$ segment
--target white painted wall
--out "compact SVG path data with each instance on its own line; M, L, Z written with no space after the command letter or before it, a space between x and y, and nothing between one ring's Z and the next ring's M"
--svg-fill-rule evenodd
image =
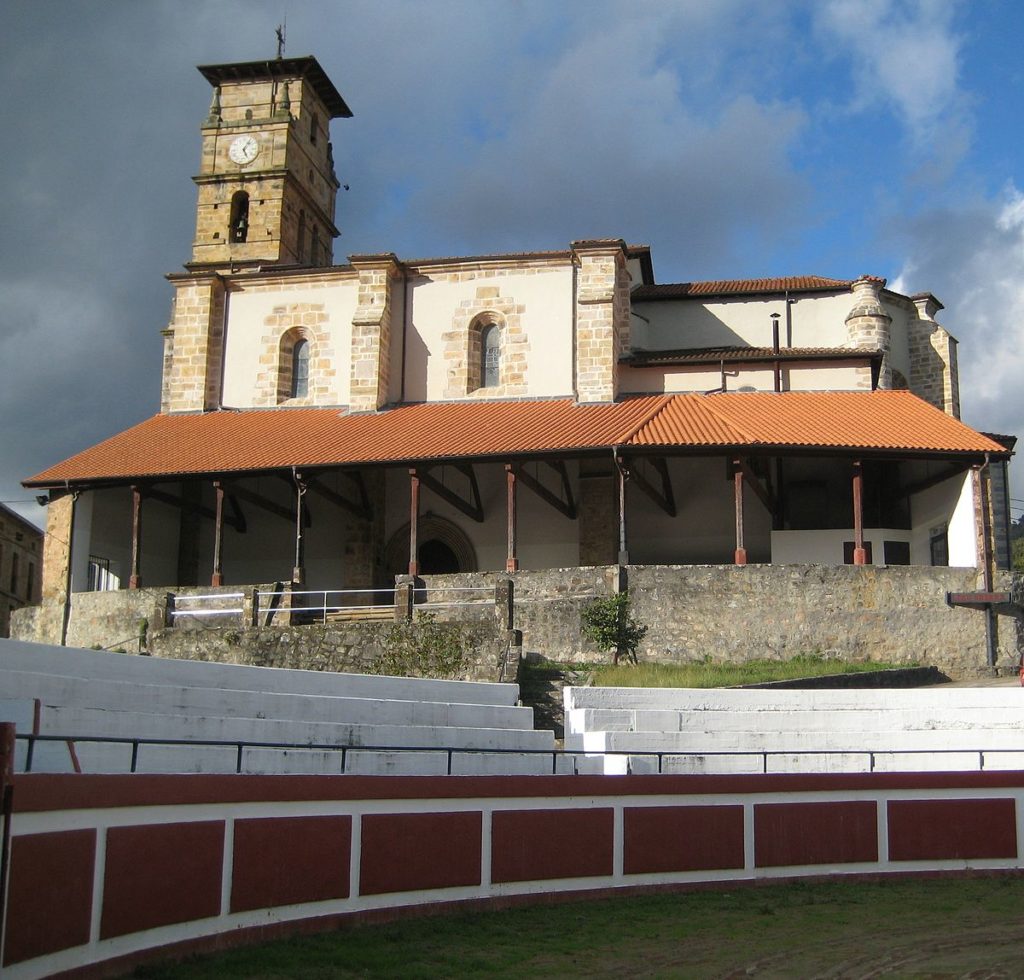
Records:
M913 526L911 559L914 564L930 564L930 542L932 529L948 528L950 566L974 567L977 563L975 532L970 472L967 471L912 496L910 501Z
M406 401L437 400L443 398L447 383L443 335L452 330L453 318L459 315L463 301L471 301L483 311L488 308L486 299L476 300L477 288L499 287L501 300L512 299L523 308L521 324L529 344L526 382L530 398L572 395L572 270L567 265L563 268L545 268L504 276L487 276L485 270L472 279L455 282L440 278L433 281L427 273L411 280L411 320L407 328L408 346L406 354Z
M975 477L969 472L964 480L952 515L949 521L949 564L953 567L968 567L977 566L979 551L974 514L973 486Z
M505 472L501 463L475 464L485 517L483 524L473 521L431 491L421 486L419 516L434 515L455 524L473 543L480 571L504 571L507 554L507 516ZM579 564L578 522L564 517L520 483L517 493L518 555L521 569L573 567ZM385 543L409 522L410 489L407 469L393 469L387 473L387 514ZM554 473L531 465L528 470L537 476L554 492L560 492ZM450 471L444 477L452 487L466 493L463 477ZM568 464L571 486L578 502L577 464L572 460ZM438 468L432 473L439 479L442 472ZM426 538L420 534L421 544Z
M845 292L836 295L800 296L790 306L790 328L788 337L785 303L782 296L744 298L703 302L695 299L634 303L634 310L651 322L647 323L637 317L632 317L632 347L645 349L671 349L722 346L772 346L772 313L780 314L780 341L784 346L805 347L842 347L847 341L845 318L852 306L852 294Z
M265 326L265 319L274 315L275 308L304 303L323 305L329 320L320 329L326 328L337 365L335 379L336 387L325 404L346 405L349 399L351 323L357 304L358 280L353 277L322 285L282 280L279 286L268 290L254 284L242 283L230 293L223 392L223 404L227 407L247 408L254 406L254 393L258 375L274 368L259 363L264 346L263 339L278 328Z
M844 542L855 540L853 527L846 529L810 530L771 530L771 560L773 564L811 564L838 565L844 563ZM891 529L865 528L863 534L865 542L871 542L873 565L884 565L884 541L912 542L911 532L905 529ZM929 564L929 561L917 562L912 548L911 563Z
M620 391L627 393L659 393L704 392L719 388L722 382L720 367L655 366L642 368L623 366L620 370ZM781 373L782 389L786 391L813 391L858 390L857 368L870 366L870 361L866 360L857 362L815 363L783 366ZM774 391L774 374L772 366L759 365L753 366L726 365L726 387L728 391L736 391L748 386L760 391Z

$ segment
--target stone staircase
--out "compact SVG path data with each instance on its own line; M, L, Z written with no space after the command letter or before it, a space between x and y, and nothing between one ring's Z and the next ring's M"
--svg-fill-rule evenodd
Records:
M547 661L527 661L522 664L519 674L520 698L522 704L533 709L535 730L552 730L557 741L564 738L564 688L568 686L578 686L586 683L587 671L582 669L576 670Z

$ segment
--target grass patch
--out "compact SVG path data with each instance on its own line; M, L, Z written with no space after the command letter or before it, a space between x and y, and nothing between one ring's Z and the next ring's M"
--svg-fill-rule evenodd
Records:
M1016 875L973 878L797 883L730 890L634 896L628 898L406 920L388 925L357 927L164 966L140 968L134 976L160 980L371 978L502 977L724 976L795 977L822 975L844 963L853 971L828 975L857 976L886 974L903 976L992 975L1018 975L1024 924L1010 911L1024 904L1024 878Z
M785 660L751 660L736 664L705 661L677 665L642 663L638 665L595 665L592 669L593 685L618 687L711 688L735 686L831 675L870 672L904 666L878 662L851 662L814 655L804 655Z

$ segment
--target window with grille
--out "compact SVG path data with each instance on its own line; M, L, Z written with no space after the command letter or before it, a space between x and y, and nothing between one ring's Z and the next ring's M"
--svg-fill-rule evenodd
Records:
M496 325L491 325L484 330L481 340L481 387L497 387L500 383L500 328Z

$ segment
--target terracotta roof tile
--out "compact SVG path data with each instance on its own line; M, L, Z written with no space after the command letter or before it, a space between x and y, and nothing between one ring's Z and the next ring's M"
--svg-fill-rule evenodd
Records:
M614 404L577 405L572 400L461 402L408 405L377 413L350 415L331 409L256 410L157 415L24 481L27 487L279 469L368 464L399 464L450 458L497 459L551 452L571 453L608 449L615 445L698 449L702 447L792 447L830 449L898 450L928 454L1004 454L1006 449L905 391L895 392L751 393L659 395L630 398Z
M638 445L677 445L685 436L692 445L722 446L726 445L828 449L890 450L919 453L1006 453L1003 447L906 391L877 391L873 392L766 392L675 396L636 435L633 442ZM712 416L721 428L716 433L708 422L696 429L693 425L694 418Z
M843 280L817 276L795 276L755 279L723 280L668 284L643 285L633 290L630 297L635 301L754 294L762 294L790 292L837 291L849 289L854 280Z
M620 363L634 366L661 365L681 363L701 364L718 363L723 360L730 362L785 360L789 361L812 360L863 360L882 356L882 351L862 348L808 347L803 348L781 347L777 355L772 347L733 346L729 347L699 348L649 351L645 350L635 350L620 358Z

